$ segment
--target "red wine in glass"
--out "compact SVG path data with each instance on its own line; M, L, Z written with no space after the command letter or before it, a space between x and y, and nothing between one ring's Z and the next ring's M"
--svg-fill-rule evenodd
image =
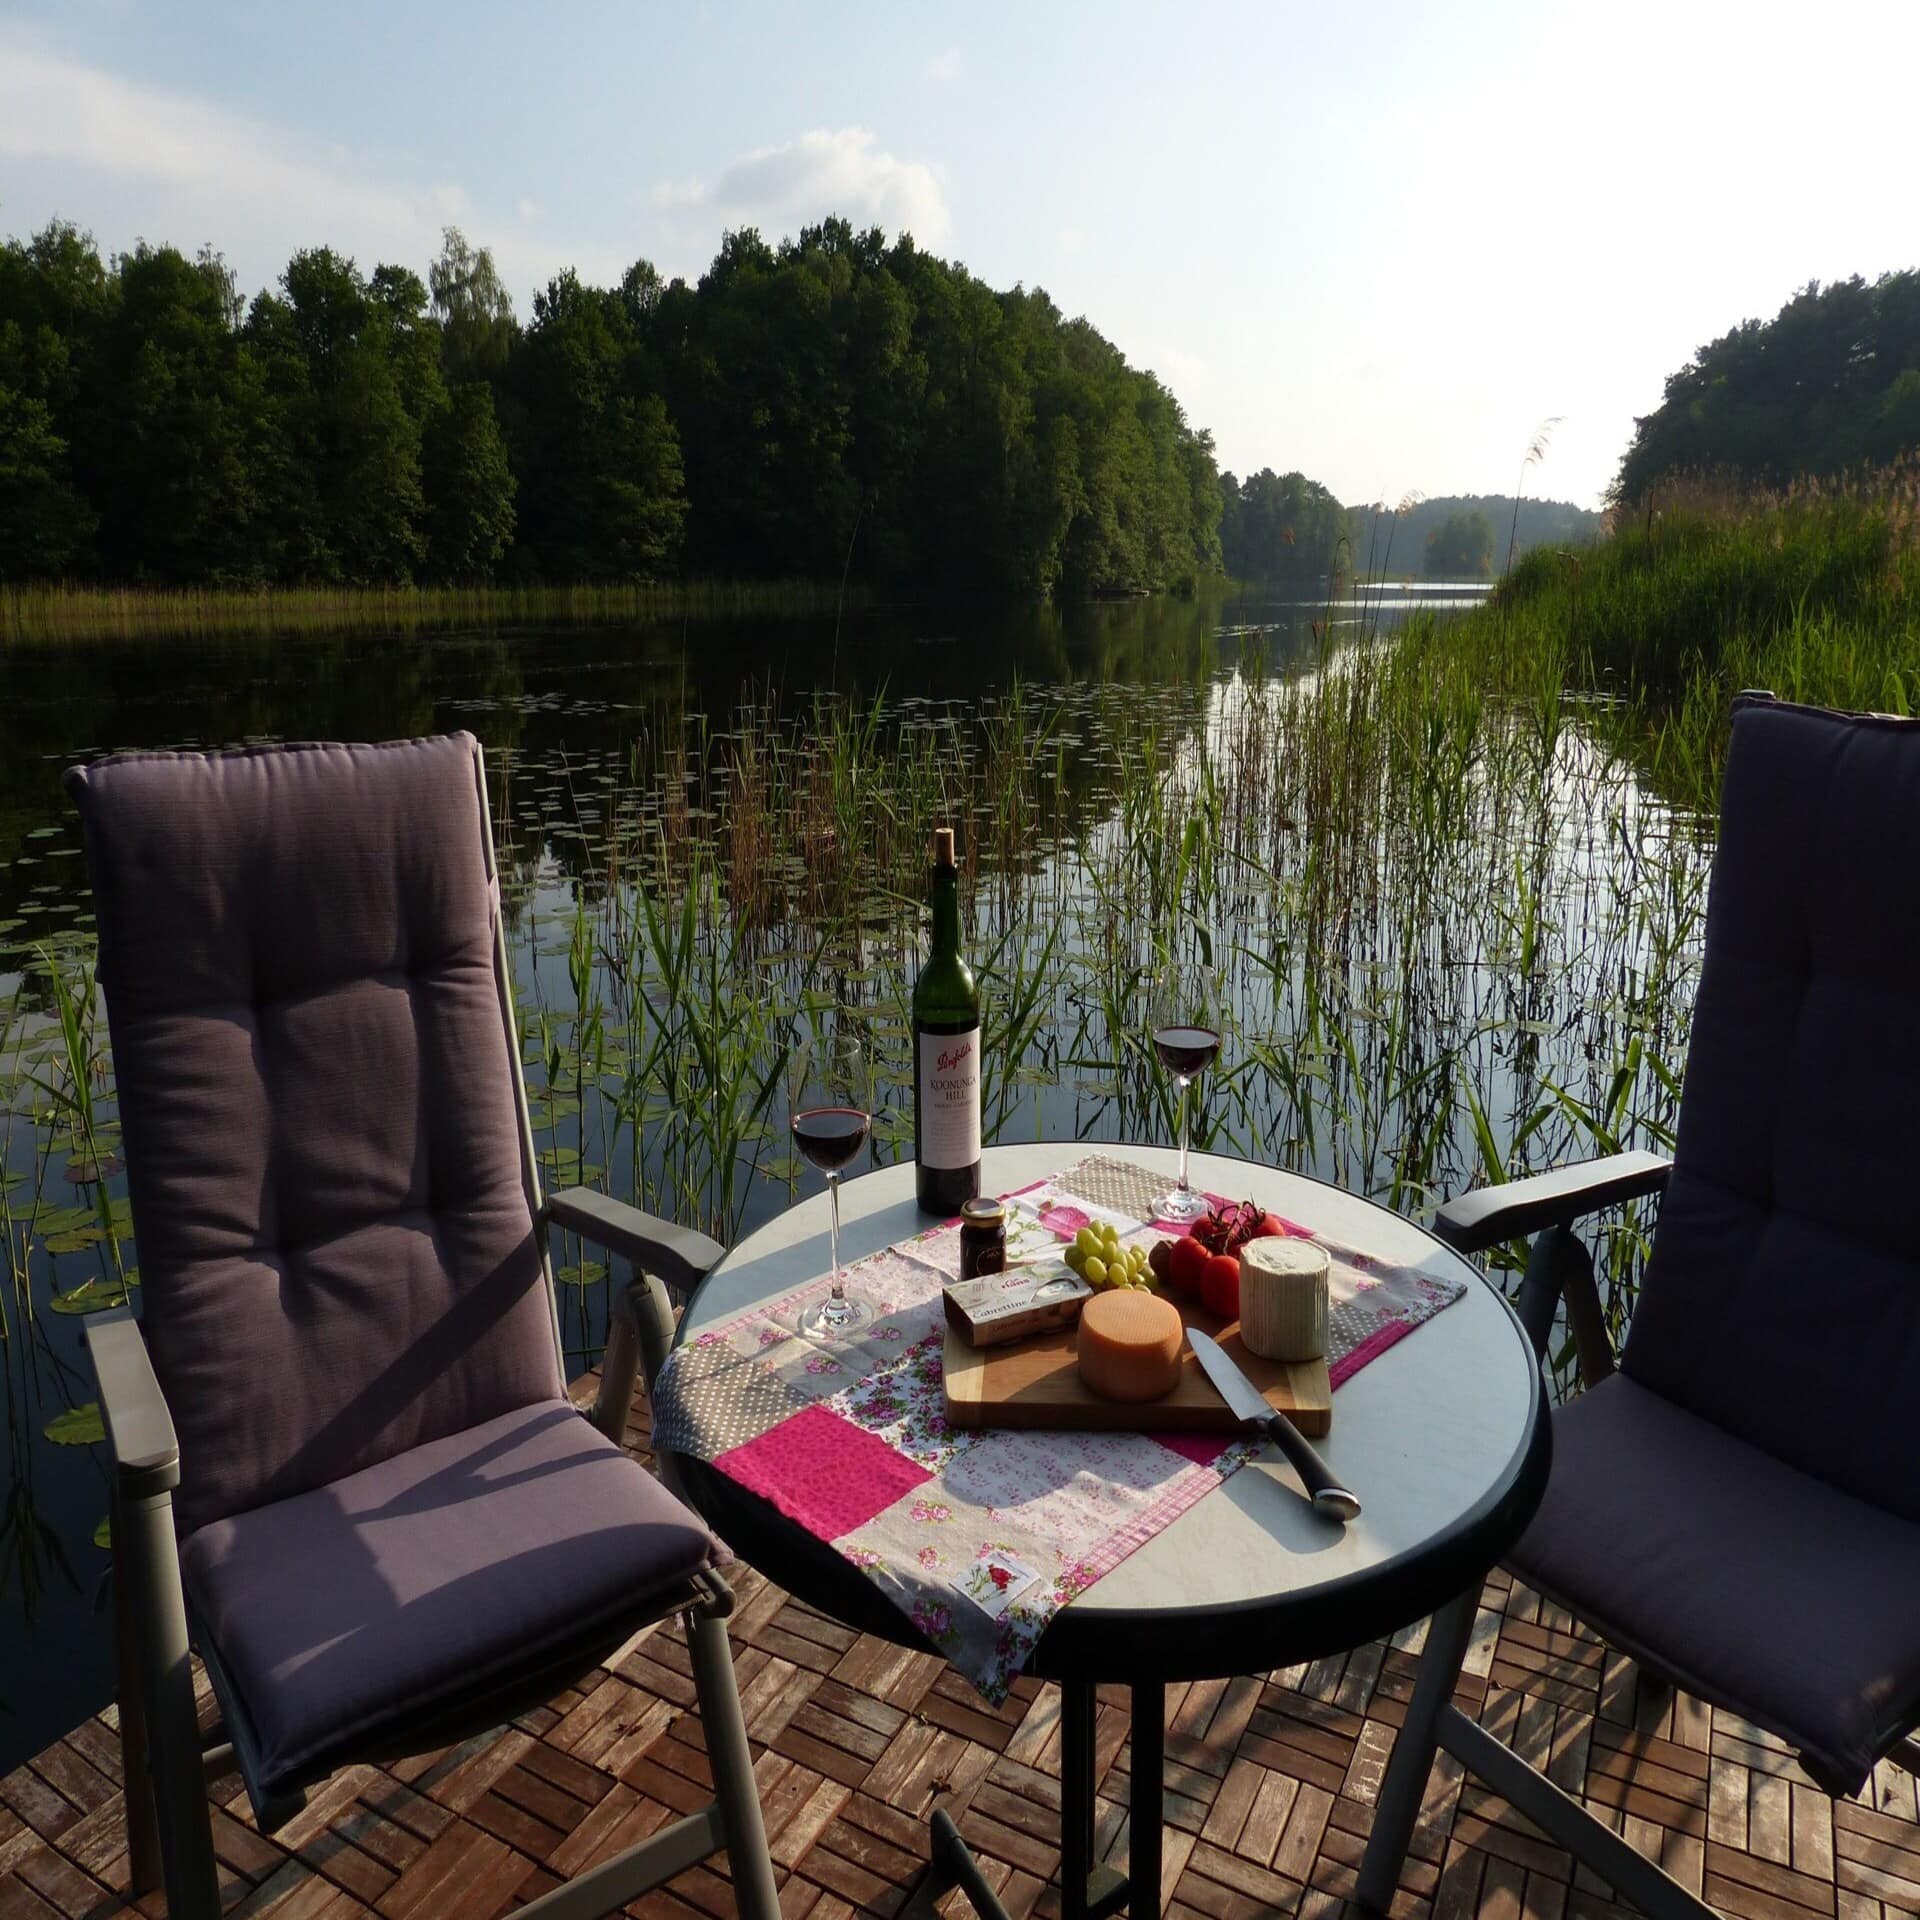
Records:
M794 1113L791 1117L791 1132L802 1155L823 1174L837 1174L852 1162L868 1138L872 1119L867 1112L848 1107L818 1107Z
M1152 1043L1160 1063L1167 1072L1183 1079L1192 1079L1211 1065L1220 1051L1221 1037L1216 1029L1195 1025L1175 1025L1155 1028L1152 1033Z
M1223 1024L1219 983L1210 962L1167 960L1153 980L1147 1026L1154 1052L1163 1069L1177 1083L1179 1112L1179 1171L1176 1187L1154 1204L1153 1217L1167 1224L1190 1226L1210 1210L1206 1197L1191 1186L1188 1151L1192 1081L1214 1064L1221 1050Z
M801 1311L798 1330L807 1337L827 1341L852 1335L874 1318L871 1303L847 1296L839 1253L839 1179L867 1142L871 1128L872 1078L867 1050L848 1015L826 1030L804 1033L792 1048L787 1065L791 1134L801 1154L825 1176L829 1198L829 1245L832 1267L831 1292Z

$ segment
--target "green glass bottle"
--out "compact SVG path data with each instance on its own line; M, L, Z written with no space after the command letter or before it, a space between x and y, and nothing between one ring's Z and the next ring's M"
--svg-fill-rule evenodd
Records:
M940 828L934 833L931 882L932 934L930 950L913 992L915 1158L917 1199L921 1210L949 1217L980 1192L981 1156L980 999L972 971L961 955L959 889L952 828Z

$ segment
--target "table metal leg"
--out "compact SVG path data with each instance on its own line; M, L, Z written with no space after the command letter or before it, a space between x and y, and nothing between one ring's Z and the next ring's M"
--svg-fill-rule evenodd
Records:
M1094 1865L1095 1817L1095 1689L1091 1684L1069 1683L1062 1686L1061 1747L1061 1875L1063 1920L1105 1920L1128 1904L1129 1879L1110 1867ZM931 1817L929 1868L902 1911L901 1920L930 1920L940 1900L956 1888L962 1890L981 1920L1009 1920L1004 1907L985 1880L951 1817L942 1809ZM1159 1838L1157 1794L1152 1827L1156 1884ZM1155 1776L1160 1772L1156 1745Z
M1140 1682L1132 1688L1130 1801L1129 1812L1130 1851L1128 1876L1132 1890L1129 1905L1130 1920L1160 1920L1162 1865L1165 1690L1163 1684Z
M1127 1904L1129 1880L1115 1869L1094 1863L1096 1818L1095 1733L1097 1706L1095 1687L1089 1683L1067 1683L1062 1686L1061 1807L1061 1879L1063 1920L1101 1920Z
M900 1920L933 1920L940 1900L957 1888L963 1891L980 1920L1011 1920L1006 1910L981 1873L950 1815L942 1808L935 1811L930 1820L930 1860L928 1870L901 1911Z
M1356 1883L1356 1902L1373 1913L1386 1914L1396 1889L1437 1751L1442 1714L1451 1699L1472 1634L1481 1589L1478 1583L1438 1610L1430 1622L1411 1701L1396 1739L1378 1795L1371 1830Z
M1061 1880L1066 1920L1082 1920L1085 1908L1085 1887L1092 1869L1095 1825L1094 1730L1096 1710L1095 1691L1091 1685L1069 1682L1062 1686L1061 1725Z

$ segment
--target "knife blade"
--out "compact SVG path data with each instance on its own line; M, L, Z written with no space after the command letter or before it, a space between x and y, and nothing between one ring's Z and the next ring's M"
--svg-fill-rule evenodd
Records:
M1193 1351L1212 1385L1244 1425L1257 1428L1280 1449L1299 1475L1316 1514L1343 1524L1362 1512L1360 1500L1337 1480L1326 1462L1286 1414L1274 1408L1217 1341L1195 1327L1187 1330Z

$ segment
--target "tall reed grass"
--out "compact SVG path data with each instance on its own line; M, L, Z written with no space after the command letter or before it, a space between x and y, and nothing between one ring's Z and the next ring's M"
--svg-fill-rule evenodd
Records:
M1558 693L1581 700L1594 730L1688 806L1711 808L1716 798L1731 697L1745 687L1767 687L1785 698L1844 708L1912 713L1920 702L1920 460L1870 474L1761 491L1714 474L1671 480L1645 500L1616 512L1608 539L1572 554L1536 549L1521 560L1484 608L1454 624L1413 637L1423 672L1474 672L1490 692L1537 712Z
M779 1089L793 1022L829 1006L866 1027L878 1065L877 1161L910 1154L909 999L921 949L921 893L932 826L959 826L968 945L985 987L984 1114L990 1139L1168 1139L1172 1092L1146 1044L1146 982L1157 954L1202 946L1222 967L1233 1029L1196 1120L1201 1145L1334 1181L1418 1218L1449 1190L1672 1133L1711 849L1711 820L1665 804L1607 744L1594 709L1564 692L1558 662L1506 660L1492 692L1485 666L1519 631L1494 621L1469 644L1438 624L1331 647L1304 671L1152 686L1083 685L959 706L821 697L790 706L764 691L724 715L662 709L628 753L527 761L498 753L490 772L536 1141L549 1181L597 1183L730 1240L787 1204L805 1176L786 1139ZM79 1374L40 1329L138 1288L119 1169L112 1073L81 935L30 967L0 1049L0 1103L11 1129L0 1191L13 1475L30 1514L34 1432L80 1442L92 1433ZM557 1249L569 1350L584 1365L604 1333L607 1273L587 1248ZM1616 1328L1626 1325L1645 1252L1645 1218L1633 1209L1606 1224L1602 1276ZM7 1539L43 1586L54 1550L22 1519Z

